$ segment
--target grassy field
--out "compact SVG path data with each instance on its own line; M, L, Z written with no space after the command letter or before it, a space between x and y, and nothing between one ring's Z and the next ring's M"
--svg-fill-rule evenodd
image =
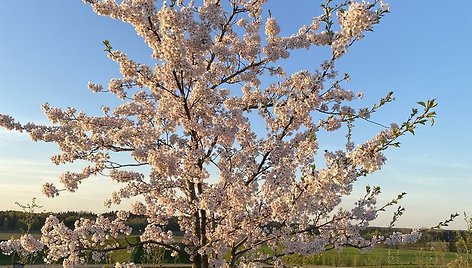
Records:
M460 258L466 258L464 254L449 252L422 250L376 248L370 252L360 253L357 249L347 248L341 253L332 251L307 257L299 256L286 257L285 261L289 266L310 267L328 266L347 267L445 267L452 262L456 261ZM125 251L118 251L108 257L103 265L133 260L133 252ZM7 265L13 263L10 256L0 256L0 265ZM174 263L176 262L166 258L166 263ZM157 263L162 263L162 259L154 262ZM153 262L153 260L149 260L145 263ZM461 268L466 266L457 266ZM137 261L135 257L134 261Z
M463 254L452 252L435 251L425 250L401 249L376 248L371 251L363 253L356 249L350 248L346 248L340 253L335 251L331 251L307 257L299 256L292 256L285 259L287 263L293 266L332 266L355 267L443 267L459 258L467 257Z
M19 234L14 232L0 232L0 241L3 240L7 240L11 238L12 237L17 237L15 238L19 237Z
M441 244L437 244L427 249L417 249L375 248L371 251L363 253L356 249L352 248L345 248L342 253L333 250L320 254L309 256L298 256L296 255L285 258L285 262L290 266L312 267L327 266L350 267L445 267L449 264L453 263L457 263L468 258L464 253L446 252ZM115 252L109 255L103 264L113 264L117 262L132 261L139 263L152 263L156 264L163 263L188 263L188 259L184 258L180 259L173 259L168 252L160 251L153 252L152 256L147 255L140 249L136 249L131 251L123 250ZM8 265L18 261L10 256L4 256L0 254L0 265ZM18 237L18 233L0 233L0 240L6 240L13 236ZM457 265L453 267L468 267L466 266Z
M15 238L19 238L21 235L20 233L16 232L0 232L0 241L4 240L8 240L13 237ZM41 234L39 233L31 233L34 237L39 238Z
M130 250L119 250L111 252L107 254L105 260L100 264L110 267L114 267L116 262L127 262L132 261L136 263L140 263L157 264L166 263L170 264L181 263L189 263L188 257L184 256L172 257L170 251L165 251L160 248L156 248L151 254L146 254L142 247L138 247ZM19 258L16 256L7 256L0 253L0 265L10 265L15 263L19 261ZM13 237L15 238L19 238L21 234L14 232L0 232L0 240L7 240ZM138 236L127 236L127 241L134 242L139 239ZM35 263L36 264L42 264L42 257L37 257ZM34 234L33 232L33 236L40 237L40 233ZM92 262L91 264L96 264Z

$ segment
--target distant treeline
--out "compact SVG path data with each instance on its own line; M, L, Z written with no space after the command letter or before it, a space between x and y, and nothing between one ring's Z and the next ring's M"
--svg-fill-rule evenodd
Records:
M460 230L429 229L425 229L421 230L422 234L418 244L426 244L430 242L456 242L459 236L465 236L466 231ZM394 232L408 233L413 230L410 228L398 228L376 227L368 227L364 233L365 237L370 237L374 235L381 236L386 236Z
M81 218L87 218L92 219L96 218L97 214L90 212L83 212L67 211L69 212L53 213L36 213L35 216L36 220L32 224L30 232L39 233L42 226L49 215L53 214L69 228L73 228L75 221ZM454 251L454 246L458 239L465 236L465 231L445 230L423 230L421 239L418 243L425 245L430 242L446 242L450 243L450 251ZM23 223L28 214L26 212L18 211L0 211L0 232L20 232L26 228L25 224ZM412 230L407 228L398 229L400 228L391 229L383 227L370 227L362 233L367 237L371 237L373 235L381 235L385 236L390 234L394 231L409 232ZM141 234L147 224L147 219L142 216L131 215L127 223L133 230L133 234ZM176 217L169 219L167 226L163 226L164 229L173 231L176 235L182 235ZM103 213L102 215L109 218L115 218L115 212L110 212L108 213ZM272 228L277 228L277 224L273 224Z
M75 222L80 218L96 219L97 214L90 212L78 211L80 212L70 211L66 212L54 213L35 213L35 219L32 223L30 231L33 233L38 233L43 225L47 217L52 214L54 215L69 228L73 228ZM21 232L27 228L24 222L28 215L27 212L8 210L10 211L0 211L0 232ZM141 216L131 215L126 223L133 229L134 234L142 233L147 224L147 219ZM177 222L177 218L171 218L166 226L162 226L167 230L171 230L177 234L179 234L180 230ZM116 211L100 214L108 218L115 218Z

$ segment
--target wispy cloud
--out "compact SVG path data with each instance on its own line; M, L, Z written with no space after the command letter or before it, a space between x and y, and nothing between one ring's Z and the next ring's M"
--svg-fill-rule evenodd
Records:
M60 167L52 165L52 163L42 162L32 160L18 159L10 159L0 158L0 177L1 181L6 183L8 182L18 184L28 184L38 180L47 178L56 177L61 174L64 169Z

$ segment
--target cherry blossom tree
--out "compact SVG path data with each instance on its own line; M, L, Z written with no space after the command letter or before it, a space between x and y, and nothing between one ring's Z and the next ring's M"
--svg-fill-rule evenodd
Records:
M154 66L136 62L104 40L104 46L109 58L118 64L122 77L111 79L107 87L94 83L87 85L93 92L114 94L122 103L114 107L102 106L103 116L90 116L73 108L61 109L46 104L42 107L51 125L23 124L8 115L0 115L0 125L7 129L30 133L32 140L55 143L61 152L51 158L54 164L89 162L80 172L67 172L60 177L61 188L47 182L42 191L51 198L63 191L76 192L81 182L93 176L105 176L123 186L104 202L108 207L130 198L138 197L128 211L119 211L115 220L99 216L96 220L80 219L71 230L52 215L46 220L40 240L27 236L0 244L2 252L22 251L26 254L45 249L46 262L62 260L64 267L71 267L102 258L109 251L142 245L165 248L175 254L189 253L193 267L256 267L261 264L283 265L281 257L293 254L312 254L348 246L367 249L381 242L393 244L412 242L420 235L416 230L410 234L395 233L388 237L362 237L360 233L388 206L395 204L402 195L384 206L377 204L378 187L370 187L351 209L339 208L342 197L350 195L356 180L380 169L386 160L383 152L388 148L399 146L398 138L414 130L419 124L434 123L435 100L421 102L404 123L385 126L371 139L356 145L350 135L357 120L377 124L370 116L394 98L390 92L377 103L364 109L351 104L362 96L348 89L349 75L338 75L334 64L390 11L388 5L378 0L370 2L337 2L326 0L314 18L291 35L281 36L277 19L264 9L267 0L156 1L152 0L85 0L97 14L130 23L151 49ZM279 64L289 58L292 51L315 47L329 48L331 52L311 69L288 74ZM147 217L148 224L137 243L118 238L133 231L124 223L131 213ZM345 149L319 152L319 133L346 132ZM163 227L171 217L177 217L184 237L178 240L174 234ZM321 153L326 161L319 163L314 158ZM264 253L261 247L269 247L271 253ZM393 219L402 214L400 208Z

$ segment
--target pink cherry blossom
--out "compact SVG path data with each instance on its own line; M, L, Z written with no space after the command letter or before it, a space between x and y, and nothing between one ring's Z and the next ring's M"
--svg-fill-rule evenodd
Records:
M388 237L363 238L360 234L378 215L382 207L377 204L378 191L371 190L350 209L340 208L342 198L351 194L355 181L382 168L386 161L384 150L397 144L396 139L433 117L434 100L427 103L422 111L414 114L399 126L385 127L369 141L352 141L351 130L357 119L372 122L372 114L394 98L389 94L370 108L352 104L358 96L348 88L349 75L339 76L335 68L337 60L388 12L388 5L376 0L371 3L350 1L336 5L329 1L295 32L283 35L275 14L268 17L263 0L204 0L199 7L194 1L164 1L159 4L152 0L85 0L97 14L129 23L150 48L153 65L139 63L123 52L113 48L109 41L104 41L105 50L111 60L117 63L121 76L109 79L108 87L91 82L87 85L92 92L117 96L120 104L113 107L102 106L100 115L88 115L73 108L62 109L46 104L42 107L51 124L18 123L10 115L0 115L0 125L6 129L27 132L33 140L55 143L61 152L51 157L53 164L88 163L80 171L62 173L59 188L48 182L43 187L44 195L55 198L62 191L76 192L83 181L95 176L107 177L122 186L105 200L106 207L120 204L123 199L138 198L128 211L119 211L113 220L99 215L96 220L80 219L70 229L52 215L47 219L37 240L30 235L0 243L0 249L7 254L18 252L30 253L46 249L45 262L51 263L62 259L64 267L82 266L90 256L95 261L103 260L107 252L143 245L161 247L173 254L189 253L194 267L259 267L266 262L282 268L281 256L296 254L315 254L333 247L340 250L347 245L367 250L384 241L388 244L411 243L420 237L418 230L408 235L394 233ZM314 58L313 68L290 73L283 66L292 51L323 46L331 51L326 58ZM131 214L147 217L148 224L137 243L117 238L131 234L132 229L124 223ZM346 150L321 151L324 132L342 132L347 130ZM177 217L183 237L176 240L176 234L163 228L171 217ZM259 249L268 246L276 254L263 254ZM135 263L117 263L115 267L136 267ZM316 155L324 157L322 164Z

